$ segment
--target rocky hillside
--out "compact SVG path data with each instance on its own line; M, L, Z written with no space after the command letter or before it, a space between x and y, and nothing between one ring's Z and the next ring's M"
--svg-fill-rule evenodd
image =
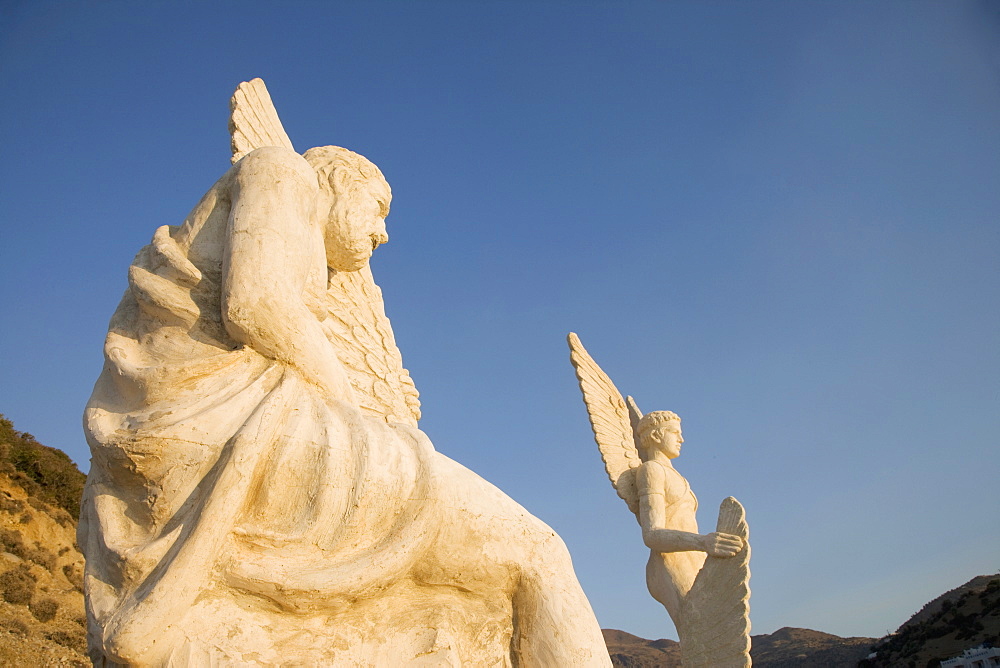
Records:
M927 666L938 666L940 661L960 655L963 650L984 643L1000 646L1000 575L979 576L931 601L892 634L880 640L873 648L876 655L860 664L866 668L897 666L920 668Z
M75 544L76 519L84 476L63 452L39 444L30 434L16 431L11 422L0 415L0 664L12 666L87 666L82 587L83 559Z

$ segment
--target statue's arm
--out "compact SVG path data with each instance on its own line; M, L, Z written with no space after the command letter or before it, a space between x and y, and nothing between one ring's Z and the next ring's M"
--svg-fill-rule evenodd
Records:
M232 169L229 186L231 205L223 263L222 290L222 317L228 333L238 342L265 356L291 366L307 381L317 386L329 397L347 400L350 392L346 374L333 346L324 334L319 321L302 300L310 270L319 262L325 267L322 230L314 219L313 209L317 202L318 186L315 173L302 157L287 149L263 148L252 152Z
M650 549L661 553L685 551L704 551L700 534L672 529L666 526L666 486L668 482L665 472L662 467L654 462L647 462L641 466L637 474L637 485L639 496L640 523L643 531L643 541Z
M742 540L737 536L715 532L705 535L673 529L666 525L666 498L676 496L668 494L667 486L672 482L661 465L654 462L647 462L640 467L637 476L637 486L639 493L639 519L642 527L644 544L652 550L661 553L688 551L703 551L712 556L723 557L733 556L742 546Z

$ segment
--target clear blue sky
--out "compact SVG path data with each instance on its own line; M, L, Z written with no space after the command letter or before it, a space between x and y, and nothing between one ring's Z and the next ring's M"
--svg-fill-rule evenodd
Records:
M382 168L394 190L389 242L373 262L403 356L423 397L424 429L439 449L480 473L553 526L564 537L602 625L654 638L676 637L664 611L645 592L639 527L606 481L563 340L570 329L643 410L671 409L683 415L687 445L678 465L700 497L706 531L722 498L733 494L747 506L753 544L752 615L755 633L799 625L842 635L883 635L944 589L1000 568L1000 261L1000 6L995 2L396 2L392 3L8 2L0 4L0 287L0 413L88 468L79 417L102 364L101 345L132 257L161 224L177 224L228 165L227 99L240 80L263 76L297 149L333 143L361 152Z

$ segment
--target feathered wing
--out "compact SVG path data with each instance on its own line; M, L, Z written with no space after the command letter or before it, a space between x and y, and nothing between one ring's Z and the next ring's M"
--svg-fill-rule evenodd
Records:
M407 371L402 365L401 354L395 342L389 319L385 315L381 289L375 284L370 268L367 264L363 269L352 272L336 272L331 275L327 293L328 317L323 323L328 336L337 347L340 358L345 367L357 401L364 412L392 423L401 423L415 427L420 417L418 393Z
M639 423L643 415L632 396L627 396L626 401L628 409L631 428L636 449L638 450L641 446L639 442Z
M576 334L570 333L568 337L571 361L575 369L592 428L608 475L619 496L626 502L633 513L638 514L638 495L635 478L636 471L641 462L635 443L629 410L622 396L613 383L587 352Z
M716 531L741 536L745 546L732 558L708 557L682 605L681 626L678 630L681 643L683 668L742 668L750 665L749 572L750 547L748 541L749 531L742 505L731 496L722 502Z
M230 109L229 130L231 135L232 163L234 164L248 153L258 148L274 146L295 150L282 125L264 82L259 77L238 86L230 101Z

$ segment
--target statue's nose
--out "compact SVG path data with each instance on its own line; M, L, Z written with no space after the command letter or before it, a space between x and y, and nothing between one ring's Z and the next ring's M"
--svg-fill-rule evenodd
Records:
M384 219L378 219L373 237L379 244L384 244L388 242L389 238L385 225Z

